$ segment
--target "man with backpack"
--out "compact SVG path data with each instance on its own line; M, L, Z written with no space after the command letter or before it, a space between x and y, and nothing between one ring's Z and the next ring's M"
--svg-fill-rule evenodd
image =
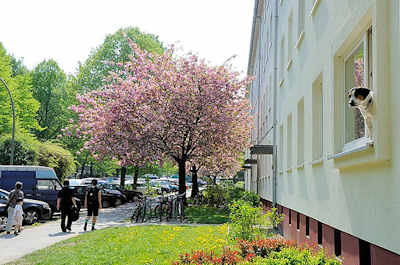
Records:
M61 210L61 228L63 232L67 232L67 231L71 232L71 228L73 216L73 205L74 205L76 209L76 201L74 197L73 196L73 192L70 188L68 179L63 182L63 188L59 192L57 198L57 210ZM68 216L67 226L65 226L65 220Z
M86 191L84 206L88 210L88 214L84 225L84 231L87 231L87 225L91 217L93 216L92 225L92 231L95 230L95 225L97 220L98 212L100 211L98 210L102 208L101 200L102 202L101 195L101 191L97 186L97 180L93 178L91 187Z

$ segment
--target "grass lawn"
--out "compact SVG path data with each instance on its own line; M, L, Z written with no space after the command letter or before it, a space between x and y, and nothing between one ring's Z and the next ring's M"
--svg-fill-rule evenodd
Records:
M35 252L24 257L10 264L47 264L51 265L56 264L133 264L137 265L152 264L169 264L178 258L179 254L189 252L200 249L208 250L212 250L218 253L222 250L222 246L228 245L227 238L227 225L221 225L219 226L142 226L110 228L86 233L76 237L63 241L52 246Z
M227 223L229 220L229 210L226 210L218 208L199 206L192 206L185 209L185 217L190 223L213 224L220 224Z

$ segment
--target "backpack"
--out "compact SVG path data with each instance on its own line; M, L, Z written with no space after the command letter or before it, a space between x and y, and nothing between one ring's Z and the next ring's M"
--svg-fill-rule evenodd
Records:
M90 187L88 191L87 192L87 202L89 205L98 204L98 195L99 189L97 188Z
M72 209L72 221L74 222L78 220L79 218L79 209L77 207L73 206Z

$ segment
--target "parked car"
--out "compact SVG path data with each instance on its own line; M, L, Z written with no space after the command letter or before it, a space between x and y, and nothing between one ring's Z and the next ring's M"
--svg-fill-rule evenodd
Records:
M102 198L102 204L103 208L107 208L113 206L117 206L122 204L125 199L126 202L126 197L122 194L120 193L118 194L107 191L104 189L99 189L101 190ZM79 185L75 186L70 186L70 187L74 192L74 196L79 199L84 203L86 191L89 187L85 185Z
M50 205L52 214L56 211L57 199L58 192L63 188L53 169L48 167L36 166L6 166L0 165L0 189L3 189L7 191L14 189L15 184L18 180L23 183L23 191L26 199L32 199L45 202ZM82 207L79 199L77 202L78 208Z
M151 184L153 188L159 188L161 192L158 191L159 194L164 192L169 193L171 191L169 186L168 182L156 180L152 180L151 182L150 180L150 184Z
M51 208L50 207L48 203L41 201L28 199L24 199L23 205L24 217L24 223L28 224L30 225L35 223L41 219L43 219L47 220L51 218L52 214ZM0 189L0 204L7 204L9 197L9 192L5 190Z
M6 204L4 204L0 203L0 232L5 230L6 229L7 219L8 221L7 217Z
M121 193L126 197L126 200L123 202L129 201L133 201L136 196L137 198L137 191L131 190L129 190L125 188L120 188L122 187L118 184L114 184L106 183L100 186L106 189L119 191Z

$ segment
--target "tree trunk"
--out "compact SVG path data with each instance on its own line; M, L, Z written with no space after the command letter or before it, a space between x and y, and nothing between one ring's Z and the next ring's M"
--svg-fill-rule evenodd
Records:
M84 175L83 177L86 162L85 161L82 165L80 179L84 178Z
M195 198L199 192L198 181L198 176L197 174L199 169L194 166L193 166L191 171L192 173L192 187L191 198Z
M93 176L93 164L90 164L90 169L89 167L90 171L89 170L90 173L90 178L94 177Z
M178 161L179 175L179 194L180 194L186 193L186 171L185 173L186 167L185 168L186 161L184 160L180 160Z
M135 168L134 178L133 189L136 190L137 186L137 182L139 174L139 168L137 165Z
M125 186L125 180L127 168L125 167L121 167L121 171L120 184L121 188L124 188Z
M213 184L216 185L217 185L216 178L217 180L217 176L213 176Z

